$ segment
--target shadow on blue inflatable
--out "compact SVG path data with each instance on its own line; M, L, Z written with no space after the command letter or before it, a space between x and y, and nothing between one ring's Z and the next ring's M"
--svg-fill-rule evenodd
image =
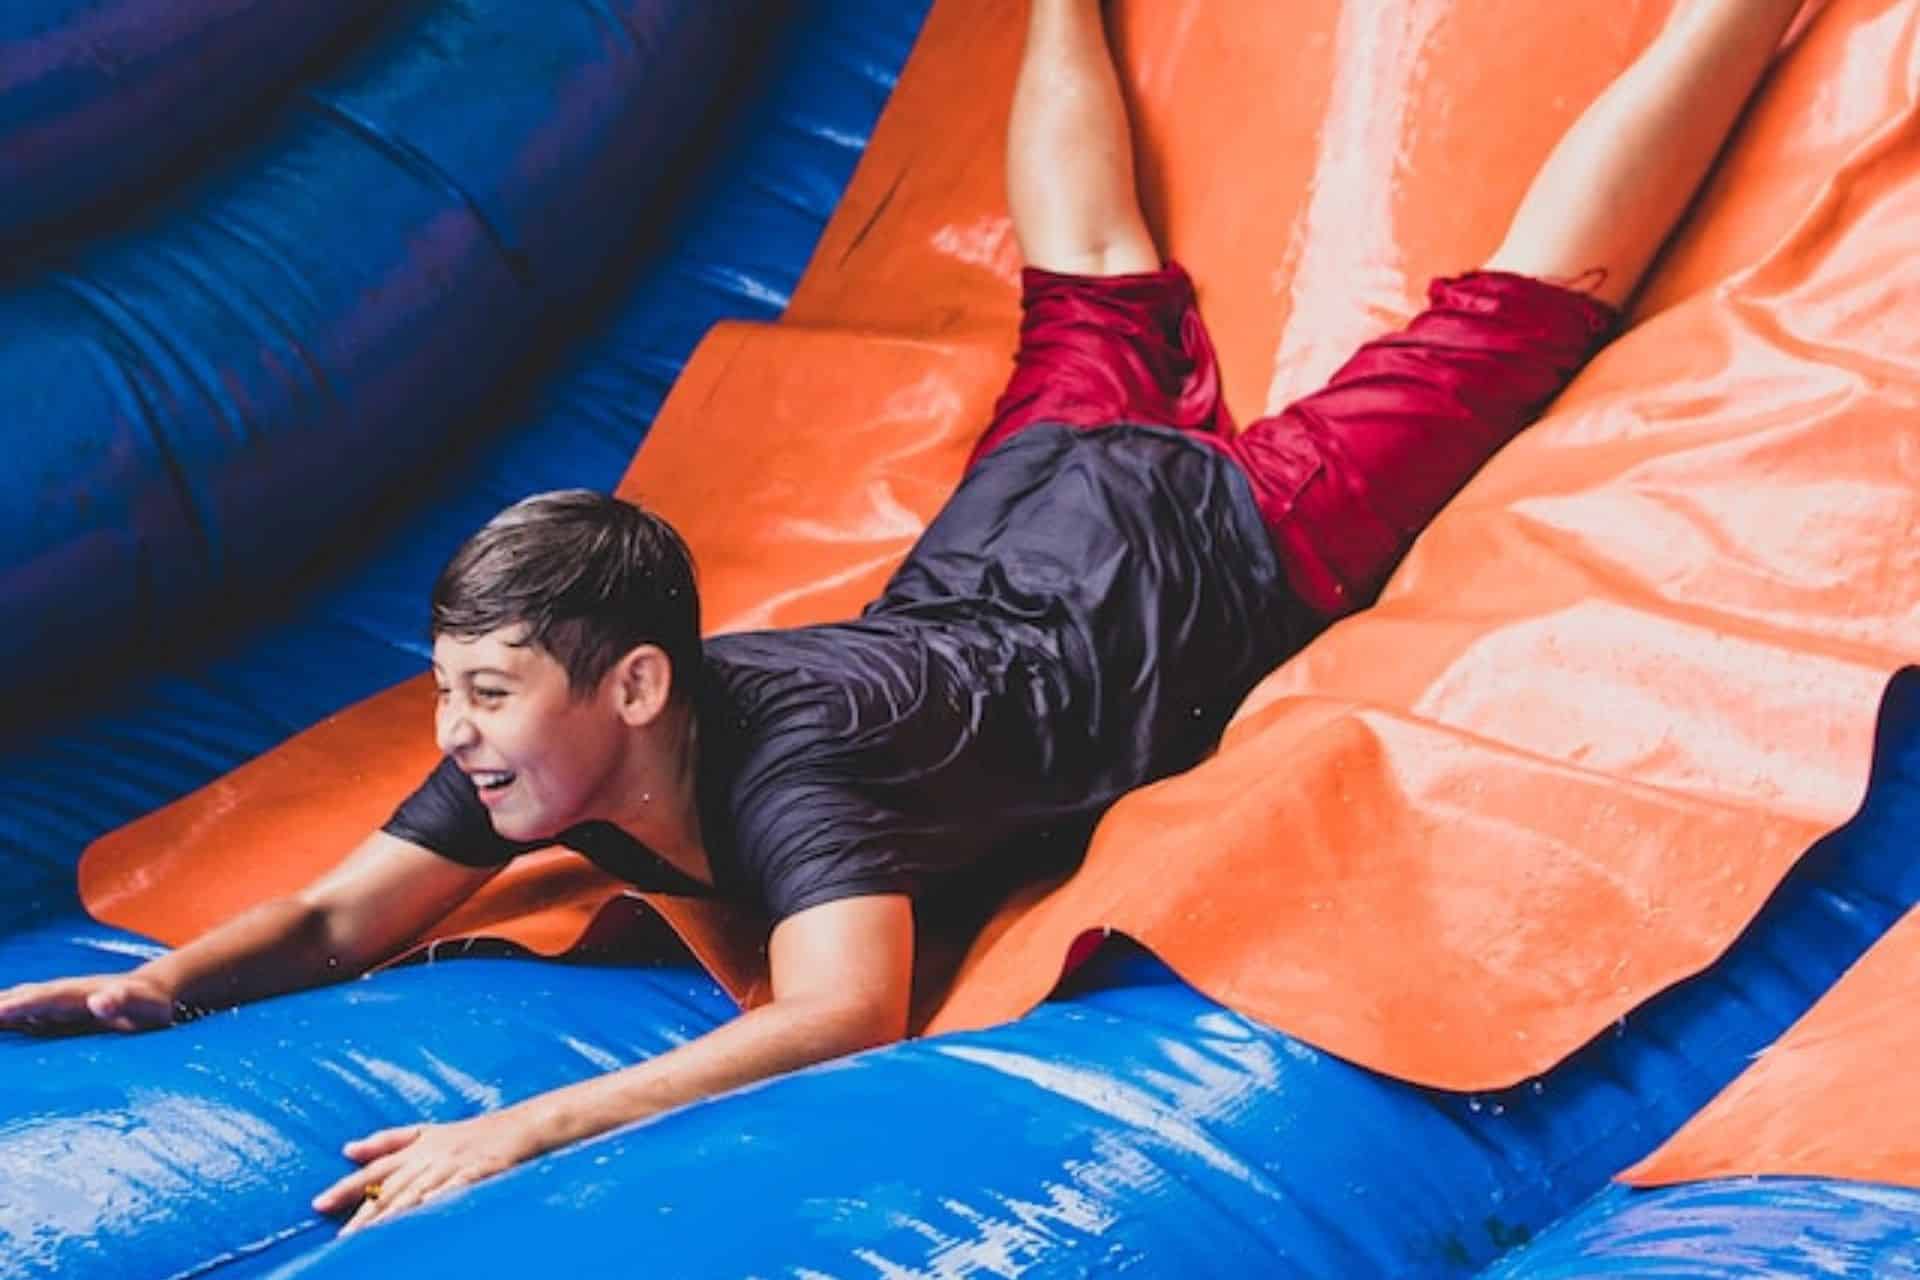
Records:
M1823 1280L1877 1280L1920 1275L1920 1191L1799 1178L1767 1178L1693 1184L1642 1192L1614 1186L1487 1275L1493 1280L1568 1280L1597 1275L1659 1276L1663 1280L1751 1280L1755 1277L1819 1277Z
M337 42L384 6L382 0L165 0L14 0L0 11L0 192L0 244L29 249L36 238L64 238L73 222L111 202L124 202L126 192L163 175L197 149L220 139L246 118L276 105L311 62L327 60Z
M11 389L10 464L0 475L0 602L35 625L9 628L0 639L0 697L15 701L132 639L147 643L238 592L260 592L328 546L477 429L502 376L588 296L649 218L659 186L753 23L759 0L443 0L397 8L395 21L334 74L301 90L271 136L143 215L131 229L32 273L0 295L0 384Z

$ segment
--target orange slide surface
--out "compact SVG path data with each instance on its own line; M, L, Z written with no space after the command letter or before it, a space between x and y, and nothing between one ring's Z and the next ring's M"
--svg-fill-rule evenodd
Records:
M1915 1017L1915 992L1920 989L1920 912L1905 916L1803 1019L1656 1153L1623 1175L1624 1182L1650 1186L1717 1177L1767 1175L1837 1178L1920 1186L1920 1087L1916 1087L1914 1065L1920 1058L1920 1018Z
M1440 516L1373 609L1340 624L1256 690L1210 762L1124 800L1101 825L1083 869L1002 909L930 1004L933 1029L981 1025L1016 1015L1045 995L1086 930L1124 929L1210 995L1362 1065L1425 1084L1479 1090L1537 1075L1645 998L1717 958L1812 839L1852 813L1864 789L1877 696L1889 673L1920 650L1920 323L1920 159L1913 129L1918 9L1908 0L1832 0L1794 37L1688 227L1656 272L1625 334ZM1429 276L1473 267L1493 248L1531 175L1564 128L1660 27L1667 0L1406 0L1396 3L1121 0L1114 19L1139 126L1142 182L1161 243L1195 274L1239 422L1315 387L1356 344L1413 314ZM714 631L849 617L871 596L949 491L1010 365L1018 267L1001 182L1002 134L1022 22L1022 0L940 0L858 175L781 324L721 326L698 351L623 485L681 526L699 558ZM177 942L247 902L304 881L382 819L433 763L428 692L416 683L347 711L227 779L100 842L82 864L83 895L101 918ZM557 952L574 941L618 887L564 853L520 864L448 924ZM749 1000L765 989L759 924L706 904L653 899L725 984Z

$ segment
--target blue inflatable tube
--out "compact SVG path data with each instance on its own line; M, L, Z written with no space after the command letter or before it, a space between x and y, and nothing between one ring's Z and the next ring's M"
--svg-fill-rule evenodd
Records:
M9 629L0 646L0 698L16 699L133 635L148 640L285 575L477 432L503 376L561 327L636 238L671 159L710 98L758 0L438 0L304 98L277 137L132 233L0 297L0 384L11 389L10 466L0 473L0 607L36 625Z
M706 1031L734 1012L731 1004L697 971L613 969L502 959L465 959L412 967L215 1016L161 1035L46 1041L0 1036L0 1076L29 1088L8 1087L0 1100L0 1277L58 1276L65 1280L179 1277L300 1256L333 1236L336 1224L311 1210L311 1197L348 1167L337 1151L345 1137L424 1119L452 1119L593 1076L663 1051ZM15 951L33 950L48 974L116 970L136 963L143 949L132 939L54 933L19 941Z
M57 237L66 233L63 221L163 172L168 165L286 89L304 64L381 5L383 0L12 0L0 10L0 193L0 244L23 243L34 233Z
M1662 1280L1751 1280L1755 1277L1856 1280L1920 1276L1920 1191L1824 1180L1771 1178L1691 1184L1641 1192L1613 1186L1536 1242L1486 1273L1489 1280L1575 1280L1595 1276L1658 1277Z
M1910 833L1920 825L1920 669L1896 679L1883 710L1873 791L1857 817L1811 850L1731 951L1706 973L1663 994L1545 1077L1502 1092L1465 1097L1376 1076L1216 1006L1143 957L1109 957L1094 990L1048 1004L1011 1027L894 1047L662 1118L537 1162L426 1211L315 1252L281 1274L309 1278L357 1275L399 1257L412 1275L457 1277L512 1261L595 1275L625 1256L672 1258L681 1275L1010 1273L1030 1278L1125 1271L1183 1276L1468 1276L1549 1227L1676 1128L1785 1028L1920 896ZM754 1231L729 1229L753 1205Z

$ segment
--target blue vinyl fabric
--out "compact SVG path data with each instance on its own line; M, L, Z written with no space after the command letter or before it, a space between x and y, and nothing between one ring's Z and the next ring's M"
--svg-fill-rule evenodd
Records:
M11 0L0 8L0 193L0 245L28 249L30 236L63 236L67 220L165 172L171 163L226 132L288 89L310 59L329 53L329 45L382 6L385 0L173 0Z
M1486 1272L1487 1280L1571 1280L1599 1276L1637 1277L1641 1280L1884 1280L1920 1276L1920 1190L1795 1177L1713 1181L1647 1190L1611 1187L1535 1242Z
M413 7L339 72L308 88L269 139L158 206L131 229L30 274L0 295L0 383L9 389L10 466L0 471L0 606L32 623L0 633L0 698L15 699L136 637L160 636L214 604L273 584L483 422L501 377L581 304L644 224L657 188L716 89L761 0L443 0Z
M267 1001L154 1034L42 1040L0 1035L0 1213L0 1277L59 1276L67 1280L195 1276L236 1261L294 1258L331 1238L336 1226L310 1209L311 1197L354 1166L338 1152L341 1142L401 1123L464 1117L650 1057L709 1030L735 1011L704 973L682 968L609 968L502 958L462 958L389 970L355 982ZM43 930L12 941L15 963L44 974L125 969L153 950L136 939L96 928Z
M1081 989L1004 1028L896 1046L677 1113L552 1156L419 1214L309 1254L282 1275L331 1278L403 1263L410 1275L455 1277L514 1258L588 1275L613 1270L620 1257L673 1258L670 1274L815 1276L1152 1274L1184 1276L1469 1276L1567 1214L1672 1131L1783 1030L1920 895L1910 836L1920 825L1920 669L1896 678L1883 708L1873 789L1856 818L1812 848L1732 950L1707 972L1661 995L1544 1077L1501 1092L1464 1096L1379 1077L1218 1007L1146 957L1113 949Z

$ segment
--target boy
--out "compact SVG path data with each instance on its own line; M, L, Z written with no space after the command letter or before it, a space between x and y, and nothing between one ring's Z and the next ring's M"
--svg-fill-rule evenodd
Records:
M647 888L747 897L769 913L773 1000L659 1058L458 1123L388 1130L349 1145L360 1168L315 1199L356 1228L570 1142L725 1089L902 1036L907 1028L916 901L1078 856L1097 817L1126 790L1198 763L1248 689L1330 619L1369 601L1417 532L1488 456L1536 415L1595 349L1693 191L1798 6L1799 0L1686 0L1656 42L1579 120L1536 179L1488 270L1433 285L1432 306L1401 333L1364 347L1321 392L1237 434L1220 406L1213 356L1184 272L1158 258L1135 197L1127 128L1097 0L1034 0L1009 135L1009 196L1028 270L1017 368L961 486L860 621L701 640L692 563L672 528L632 505L582 491L538 496L504 512L460 549L434 589L433 622L441 765L383 828L302 894L263 905L129 974L36 984L0 994L0 1027L132 1030L169 1023L179 1009L237 1002L363 972L428 930L522 849L562 841Z

